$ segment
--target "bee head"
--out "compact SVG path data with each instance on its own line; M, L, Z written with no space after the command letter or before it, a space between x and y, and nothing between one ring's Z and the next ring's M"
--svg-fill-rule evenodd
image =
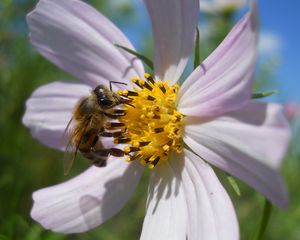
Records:
M113 93L109 90L103 85L98 85L93 91L97 98L97 101L100 107L108 109L116 105L115 100L113 96Z

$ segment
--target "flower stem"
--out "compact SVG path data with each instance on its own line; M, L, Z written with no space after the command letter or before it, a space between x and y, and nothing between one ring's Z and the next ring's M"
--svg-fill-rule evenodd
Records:
M262 240L269 221L272 210L272 205L270 201L266 199L265 200L264 209L263 211L263 215L261 220L260 227L254 239L255 240Z

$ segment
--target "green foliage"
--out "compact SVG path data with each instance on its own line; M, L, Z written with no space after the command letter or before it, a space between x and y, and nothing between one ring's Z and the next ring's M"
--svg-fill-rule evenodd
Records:
M271 91L267 91L259 93L253 93L252 95L252 99L258 99L267 97L277 93L279 92L276 90L269 90Z
M198 27L196 30L196 31L195 47L194 48L194 69L195 69L199 66L201 61L200 58L200 33Z
M139 59L151 69L153 73L154 68L153 63L150 59L142 54L132 50L133 49L130 49L124 46L118 45L120 44L115 44L115 46L116 46L135 56Z

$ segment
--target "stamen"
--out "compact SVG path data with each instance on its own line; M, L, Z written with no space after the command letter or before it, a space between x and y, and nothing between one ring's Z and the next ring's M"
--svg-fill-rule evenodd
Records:
M160 82L159 85L160 90L163 92L164 95L166 92L166 90L162 82Z
M124 148L124 152L127 153L136 152L140 150L140 148L136 147L128 147L128 146Z
M160 127L162 128L155 128L154 131L156 133L160 133L164 131L164 128Z
M155 83L155 82L151 75L147 73L145 73L144 76L153 86Z
M156 98L150 95L148 95L147 98L147 100L154 101Z
M138 96L138 93L133 91L128 91L127 96Z
M143 88L140 84L140 83L138 78L133 78L131 79L133 83L137 85L138 87Z
M156 166L160 159L159 155L158 157L154 158L156 159L154 160L149 164L149 168L152 169Z
M139 154L134 154L136 155L126 157L126 161L130 162L138 159L143 155Z
M149 141L147 142L139 142L139 146L141 147L146 146L151 142Z
M154 89L146 82L145 81L143 86L149 90L152 91Z
M162 161L167 160L170 152L173 151L179 153L182 151L182 137L181 139L183 116L176 109L176 100L178 89L178 85L171 86L165 81L157 82L153 77L146 73L144 76L146 80L136 78L132 78L132 82L136 84L139 88L133 88L133 90L121 90L117 93L122 97L130 98L130 104L124 104L123 112L127 113L118 118L119 123L108 123L108 128L121 128L122 134L115 137L114 140L115 144L124 143L128 146L124 147L124 152L127 156L126 161L131 162L137 159L141 164L149 166L150 170ZM115 110L114 113L122 113Z

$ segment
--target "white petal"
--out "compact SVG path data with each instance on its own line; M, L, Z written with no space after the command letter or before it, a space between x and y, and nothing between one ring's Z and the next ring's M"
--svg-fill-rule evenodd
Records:
M141 61L125 51L118 48L113 44L118 44L133 49L133 47L126 37L122 34L118 28L106 18L90 6L81 1L75 0L41 0L33 11L27 16L27 20L30 31L30 38L32 43L42 55L63 69L84 81L94 87L101 82L117 81L130 83L130 77L143 77L143 67Z
M86 85L80 84L75 84L58 82L48 84L44 85L35 90L31 97L26 101L26 110L23 119L24 125L30 128L32 136L36 138L44 144L50 147L63 150L64 148L63 134L66 127L72 116L72 111L78 100L82 97L90 95L91 88Z
M31 213L32 218L39 222L45 228L56 232L69 233L76 233L83 232L96 227L115 215L125 204L136 188L141 176L143 167L138 163L129 164L120 158L110 158L107 166L102 168L92 167L80 175L64 183L51 187L39 190L33 194L34 204Z
M167 80L172 84L176 82L181 76L193 48L195 33L198 21L199 9L199 0L144 0L151 18L152 24L155 49L154 65L155 71L159 79L163 80Z
M287 206L287 194L280 174L278 169L287 149L290 138L290 133L288 125L284 118L280 106L273 104L253 103L240 110L215 119L186 118L185 134L184 140L189 147L202 158L218 167L243 180L270 199L276 205L283 207Z
M180 112L188 116L211 117L218 116L230 111L237 110L246 104L250 99L252 88L252 83L255 67L257 47L257 30L258 32L256 13L256 7L253 10L240 20L224 40L218 47L188 78L183 84L179 91L178 100L178 108Z
M172 240L185 240L187 232L187 209L182 186L182 182L179 174L172 169L167 161L162 163L153 170L150 183L146 214L143 225L143 228L140 240L151 240L155 239Z
M188 210L188 227L187 231L189 240L235 240L239 239L239 228L235 212L231 200L212 169L209 165L205 163L197 156L188 150L184 150L184 163L178 159L177 161L170 160L170 164L174 170L175 173L181 176L182 186L184 190L184 194Z

